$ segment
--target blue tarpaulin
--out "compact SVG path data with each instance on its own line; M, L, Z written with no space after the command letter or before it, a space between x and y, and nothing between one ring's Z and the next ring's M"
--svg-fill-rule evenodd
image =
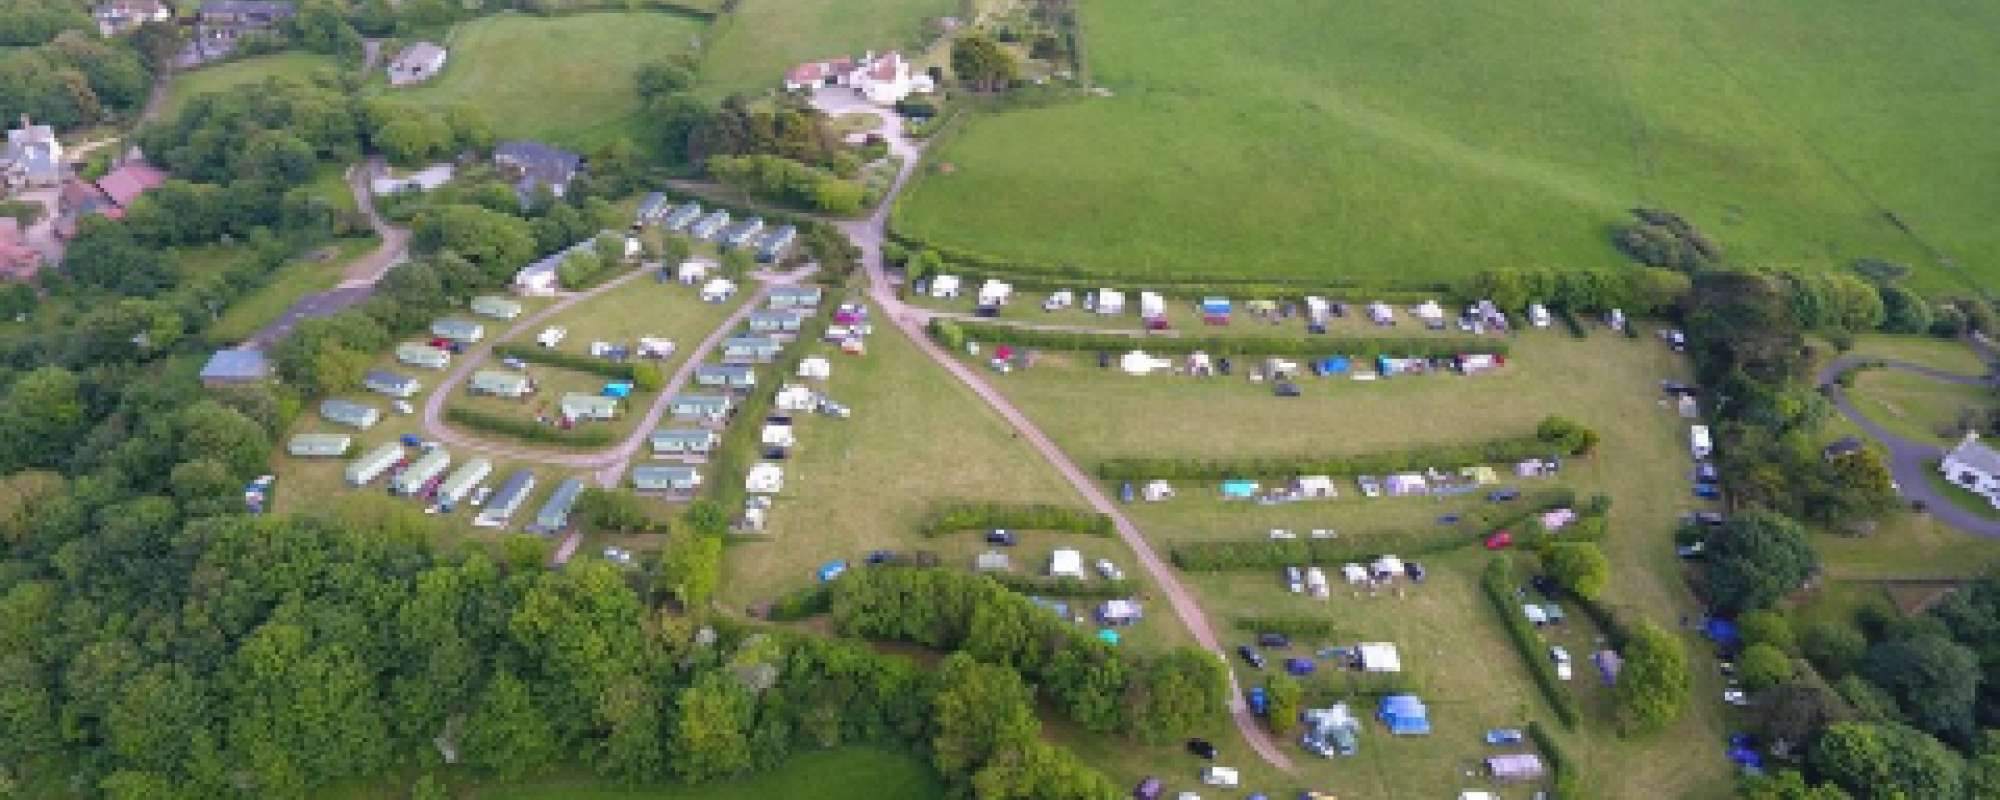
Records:
M1106 644L1115 646L1119 644L1120 640L1120 634L1115 630L1108 628L1103 628L1098 631L1098 638Z
M1720 645L1732 648L1740 644L1740 640L1735 623L1730 620L1711 618L1705 623L1704 634L1710 639Z
M1333 375L1346 374L1350 368L1350 360L1344 356L1335 356L1322 359L1320 363L1320 373L1327 375Z
M633 384L626 382L612 382L605 385L602 391L602 396L613 398L624 398L629 396L633 388Z
M825 582L833 580L846 571L848 563L844 560L834 560L826 563L819 567L817 574L819 580Z
M1426 707L1417 696L1406 694L1396 694L1383 697L1378 715L1387 726L1392 734L1401 735L1427 735L1430 731Z
M1232 480L1221 483L1221 491L1225 497L1236 498L1248 498L1253 496L1257 489L1257 485L1254 481L1242 480Z

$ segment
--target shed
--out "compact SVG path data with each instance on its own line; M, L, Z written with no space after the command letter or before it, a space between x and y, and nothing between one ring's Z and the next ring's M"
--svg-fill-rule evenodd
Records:
M470 305L471 311L476 314L502 320L511 320L517 318L522 312L523 308L519 302L503 297L491 295L486 295L473 298Z
M511 474L489 498L474 523L484 527L496 527L504 524L523 505L536 486L536 480L532 470L520 469Z
M1544 777L1545 771L1541 757L1532 753L1498 755L1487 758L1485 762L1488 771L1494 779L1502 781L1527 781L1538 780Z
M422 343L406 342L397 346L395 353L397 360L406 365L434 369L444 369L449 365L451 356L449 351Z
M1331 498L1336 496L1337 492L1331 477L1323 475L1301 475L1294 480L1294 487L1300 496L1308 498Z
M467 390L474 394L511 398L523 397L533 391L532 381L524 374L515 372L496 370L478 370L472 376Z
M364 404L340 399L330 398L323 401L319 407L320 416L330 422L364 430L372 427L380 421L380 410Z
M421 384L417 379L385 371L376 370L366 374L363 381L365 388L391 397L406 398L413 396L421 390Z
M831 361L821 356L811 356L801 360L798 370L798 377L806 379L815 379L824 380L830 378L831 368Z
M435 336L466 344L475 343L483 339L485 332L483 325L472 321L454 318L446 318L434 321L430 327L431 333Z
M1053 577L1066 577L1080 579L1084 577L1082 557L1079 551L1072 549L1056 549L1051 554L1049 568L1049 575Z
M474 457L463 463L439 484L436 495L441 504L455 505L462 501L470 492L492 473L492 461L482 457Z
M1006 571L1011 568L1010 559L1006 554L995 551L988 551L975 556L974 567L977 571L984 572Z
M287 446L287 452L293 457L337 457L345 455L352 445L352 437L344 434L302 433L291 437Z
M702 364L697 367L695 378L698 385L709 388L748 389L756 385L756 370L748 365L728 364Z
M212 354L201 371L199 376L203 385L211 388L260 382L269 378L273 369L261 350L246 347L233 349L219 350Z
M737 287L735 283L725 278L712 278L704 284L700 292L701 299L705 302L718 303L726 302L735 294Z
M344 473L345 478L350 485L359 486L368 484L401 462L406 454L404 448L398 443L391 442L383 444L361 456L349 464Z
M684 429L660 429L655 431L651 437L652 451L657 455L704 455L710 452L719 441L719 435L713 430L694 428Z
M550 533L561 530L567 526L571 512L586 485L579 479L572 477L560 483L538 511L530 529L537 532Z
M1390 733L1397 735L1428 735L1430 731L1427 709L1417 696L1409 694L1394 694L1383 696L1377 716L1388 726Z
M646 491L664 491L687 492L696 490L701 486L702 478L699 471L693 467L676 465L644 465L633 468L631 477L635 488Z
M424 453L390 481L390 488L393 493L404 495L414 495L422 491L430 482L440 477L450 465L451 459L450 453L441 447L432 449Z
M768 298L768 307L772 309L809 309L818 307L823 299L823 289L816 286L779 286L770 290Z
M1357 644L1357 649L1362 668L1365 672L1386 673L1396 673L1402 670L1398 651L1393 643L1379 642Z
M721 395L699 394L683 394L674 396L669 405L670 412L677 418L686 419L719 419L728 413L731 404L728 398Z
M753 465L745 477L745 488L747 492L759 494L774 494L782 491L784 481L783 468L776 464L766 462Z
M1257 493L1259 486L1257 482L1246 480L1226 480L1221 483L1220 489L1225 499L1247 499L1252 497Z
M610 420L617 416L618 402L615 398L573 392L564 394L560 401L560 410L563 415L573 420Z

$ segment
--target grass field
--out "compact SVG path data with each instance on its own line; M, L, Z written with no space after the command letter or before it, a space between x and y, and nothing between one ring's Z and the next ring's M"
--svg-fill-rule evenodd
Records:
M869 0L861 4L831 0L742 0L704 54L701 92L716 98L737 92L757 93L782 86L786 71L798 63L847 55L858 56L865 50L913 49L921 41L924 19L957 13L961 5L953 0Z
M332 288L340 282L341 272L349 261L372 250L380 241L372 235L343 239L283 265L272 275L268 283L233 303L207 334L211 340L221 342L240 341L278 318L296 301L303 296Z
M1963 342L1926 336L1898 335L1864 335L1856 337L1854 346L1846 355L1855 357L1896 359L1966 375L1984 375L1991 367L1969 346ZM1829 347L1817 347L1822 355L1831 355L1835 352Z
M168 117L174 116L190 99L203 94L223 92L272 77L308 78L320 69L338 67L338 62L333 57L299 52L289 52L237 60L176 74L172 80L163 114Z
M437 107L466 103L486 111L500 139L533 138L587 151L622 136L639 136L634 74L640 65L689 48L702 33L702 25L692 18L661 12L592 12L548 18L509 13L480 17L455 29L449 39L450 59L442 74L426 85L388 95L405 101Z
M1004 390L1085 466L1116 455L1227 456L1367 452L1435 442L1470 441L1529 430L1543 415L1562 414L1597 429L1604 438L1595 455L1568 463L1559 481L1584 493L1603 491L1614 498L1606 547L1616 577L1607 595L1613 606L1673 628L1681 616L1697 612L1669 543L1675 517L1695 504L1686 489L1685 422L1659 402L1658 380L1686 378L1686 364L1649 337L1633 340L1602 333L1580 340L1557 332L1518 335L1508 368L1477 377L1411 377L1372 382L1306 379L1304 398L1276 399L1264 387L1239 379L1132 378L1077 363L1051 363L995 379ZM1379 734L1363 741L1385 754L1372 785L1353 773L1355 762L1326 763L1304 755L1308 778L1329 785L1343 797L1435 796L1454 788L1451 767L1479 752L1459 741L1514 710L1527 697L1533 714L1547 718L1492 616L1472 589L1478 557L1457 554L1429 561L1434 578L1402 599L1334 600L1333 618L1362 635L1376 629L1441 667L1425 667L1440 723L1434 740L1384 745ZM1723 796L1730 784L1720 745L1726 715L1704 645L1689 638L1696 689L1684 721L1657 737L1629 742L1616 736L1598 714L1564 741L1600 796ZM1355 499L1345 486L1342 499L1277 508L1226 508L1207 487L1187 486L1173 502L1133 506L1134 521L1158 544L1193 538L1243 538L1273 527L1329 527L1349 536L1433 527L1435 516L1472 500ZM1270 575L1192 576L1205 607L1219 617L1296 602ZM1403 623L1392 610L1405 601L1424 606ZM1602 708L1600 693L1578 683L1588 708ZM1576 630L1573 652L1590 644L1586 632ZM1150 759L1120 768L1159 768ZM1467 716L1443 723L1459 707Z
M1891 432L1916 441L1944 444L1956 442L1962 435L1961 419L1968 412L1978 415L1993 408L1997 398L1991 389L1944 382L1920 375L1893 369L1862 370L1854 376L1854 387L1847 393L1862 414Z
M1902 8L1855 0L1748 5L1709 0L1669 7L1629 0L1539 0L1499 9L1444 2L1235 4L1215 1L1111 0L1079 6L1094 79L1115 96L976 118L937 155L956 170L925 175L897 211L905 232L987 253L1051 264L1069 263L1136 276L1273 275L1404 283L1440 280L1488 266L1616 264L1603 229L1637 204L1680 210L1744 262L1828 268L1871 254L1917 264L1914 283L1923 290L1960 290L1993 282L2000 232L1981 222L1996 210L1989 187L2000 174L2000 141L1982 134L2000 123L1990 83L1970 77L2000 70L2000 7ZM1969 278L1936 265L1918 239L1970 270ZM1901 232L1884 215L1892 212L1916 233Z

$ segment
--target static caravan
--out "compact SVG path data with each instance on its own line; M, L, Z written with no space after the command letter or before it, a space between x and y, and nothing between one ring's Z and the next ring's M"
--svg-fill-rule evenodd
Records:
M760 217L751 217L732 226L722 234L722 243L726 246L732 248L742 248L750 245L762 231L764 224Z
M364 387L372 391L397 398L409 398L421 391L421 383L416 379L385 371L378 370L367 373L364 378Z
M730 215L727 211L718 209L700 218L689 225L687 231L690 236L698 240L711 241L717 238L724 228L730 221Z
M797 232L795 227L787 225L780 227L766 235L757 246L757 261L764 263L773 263L781 260L792 246L796 239Z
M351 486L362 486L371 482L402 462L406 454L404 449L400 444L392 442L382 445L358 458L345 469L345 478Z
M698 385L706 388L717 389L751 389L756 385L756 370L748 365L732 364L703 364L697 367L695 378Z
M618 406L616 398L578 393L567 393L560 399L560 410L563 415L573 420L610 420L616 418Z
M467 320L452 318L435 320L430 327L431 335L464 344L475 343L483 339L485 332L483 324Z
M559 485L537 513L531 530L545 533L558 531L566 527L571 513L578 498L585 487L582 481L576 478L567 478Z
M677 207L665 216L661 224L664 229L670 232L681 232L685 230L701 217L702 211L701 207L698 203L690 202Z
M823 301L824 292L820 287L808 286L781 286L772 289L769 295L768 307L776 310L793 309L808 309L817 308Z
M1712 442L1709 427L1701 425L1696 425L1690 427L1690 447L1693 457L1698 460L1709 458L1712 453Z
M737 336L724 340L722 348L722 359L727 362L767 362L775 358L782 348L782 344L775 339L764 336Z
M532 383L526 375L516 372L497 370L478 370L472 376L467 390L477 395L487 395L508 398L519 398L531 393L533 389Z
M344 434L301 433L290 438L286 450L293 457L337 457L345 455L352 445L352 437Z
M498 296L487 295L473 298L470 307L473 313L501 320L511 320L517 318L522 313L523 309L520 303L510 299Z
M461 502L472 490L489 476L492 470L492 463L488 459L476 457L464 463L455 470L439 485L436 496L439 502L446 505L454 506Z
M449 366L451 355L449 351L422 343L409 342L398 345L395 354L398 361L406 365L432 369L443 369Z
M336 399L323 400L319 409L321 417L331 422L364 430L373 427L380 419L380 411L367 405L351 401Z
M692 492L700 487L702 478L698 470L692 467L675 465L646 465L633 468L632 479L635 488L644 491L659 491Z
M670 402L670 411L674 417L682 419L720 419L729 411L731 404L727 397L720 395L692 394L676 395Z
M652 451L657 455L707 455L719 441L719 435L712 430L695 428L688 429L664 429L656 430L651 438Z
M442 448L436 448L420 456L390 482L390 491L402 495L412 495L420 493L430 482L442 476L451 463L450 453Z
M641 225L658 223L666 216L671 207L669 202L665 195L659 192L648 192L641 200L635 212L635 223Z
M504 525L525 502L537 484L534 475L530 470L522 469L511 474L489 498L473 523L481 527L499 527Z
M805 316L796 310L761 310L752 312L747 318L747 326L753 333L768 334L790 334L799 332Z

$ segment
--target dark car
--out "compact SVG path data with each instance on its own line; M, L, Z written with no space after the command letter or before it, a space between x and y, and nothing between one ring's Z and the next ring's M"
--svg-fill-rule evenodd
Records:
M1410 561L1405 563L1405 572L1409 579L1415 582L1423 582L1426 577L1426 570L1420 562Z
M1218 374L1226 376L1231 374L1233 366L1231 359L1227 357L1220 357L1216 359L1215 364Z
M980 306L975 309L975 316L982 318L993 318L999 316L999 308L995 306Z
M1290 642L1288 636L1282 633L1274 632L1259 633L1258 644L1263 647L1272 648L1281 648L1289 646Z
M1693 493L1698 498L1714 500L1721 498L1721 490L1718 485L1710 483L1699 483L1694 486Z
M1097 359L1099 368L1109 368L1112 363L1112 357L1110 352L1106 351L1099 351Z
M1135 496L1135 492L1132 483L1128 481L1121 483L1120 491L1121 501L1127 504L1134 502Z
M1274 388L1274 393L1280 397L1297 397L1301 396L1302 392L1299 386L1291 382L1287 381L1278 383Z
M870 565L877 565L889 563L895 559L896 555L894 551L886 550L876 550L869 553L866 560Z
M771 461L779 461L788 459L788 452L785 448L779 447L771 447L765 449L763 453L763 459Z
M1189 753L1202 758L1211 760L1217 757L1219 751L1213 744L1204 739L1192 738L1187 741L1186 746Z
M1705 525L1721 525L1726 520L1722 513L1711 511L1703 511L1694 513L1694 520Z
M1005 546L1012 546L1016 544L1016 538L1011 532L1004 530L996 529L989 532L986 536L986 542L990 544Z
M1248 664L1254 668L1261 670L1265 668L1265 660L1262 654L1252 646L1248 645L1240 645L1237 651L1239 655Z
M1452 525L1458 523L1461 519L1461 515L1454 513L1449 513L1437 517L1437 523L1441 525Z
M1309 334L1313 334L1322 335L1327 333L1327 326L1322 323L1315 322L1307 324L1307 329Z
M1491 492L1487 496L1487 500L1493 502L1505 502L1514 500L1520 497L1520 493L1518 490L1510 489L1504 489Z

